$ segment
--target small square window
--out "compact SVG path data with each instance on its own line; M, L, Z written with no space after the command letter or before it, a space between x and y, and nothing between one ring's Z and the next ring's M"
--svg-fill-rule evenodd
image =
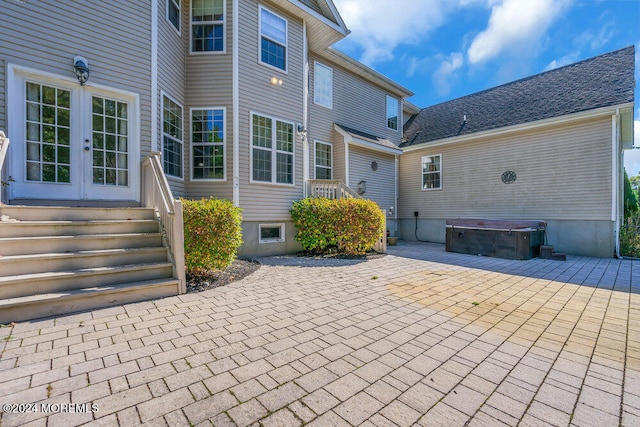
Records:
M259 243L276 243L285 241L284 224L259 224Z

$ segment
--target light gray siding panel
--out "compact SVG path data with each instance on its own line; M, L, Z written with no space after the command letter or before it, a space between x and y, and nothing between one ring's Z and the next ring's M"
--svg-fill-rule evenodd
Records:
M43 0L35 2L2 2L0 17L2 29L0 48L0 57L2 61L2 81L0 92L0 127L6 128L5 71L8 63L74 79L72 59L77 55L84 56L88 60L91 73L88 85L100 85L139 94L140 104L140 153L143 158L151 149L151 89L151 2L132 2L127 0L99 1Z
M294 123L303 123L303 35L302 22L282 10L263 3L268 9L287 19L288 25L288 57L286 73L259 63L259 4L256 0L241 1L239 5L241 19L239 31L239 73L240 95L239 101L240 167L240 206L244 209L242 218L246 221L283 221L290 218L289 211L292 202L301 198L303 194L303 176L302 141L296 136L294 163L295 167L294 186L269 185L250 182L251 168L250 161L251 143L250 139L251 111ZM283 81L282 86L275 86L270 83L270 79L275 76Z
M333 124L338 123L380 137L388 139L396 145L401 144L401 130L396 131L386 128L386 95L389 93L382 88L367 81L330 62L311 54L309 62L310 70L309 81L310 98L309 105L309 126L310 136L315 139L326 140L334 133ZM333 69L333 105L332 109L314 103L314 69L315 61Z
M391 155L378 153L352 146L350 146L349 159L350 167L349 171L350 177L350 187L357 191L359 181L366 181L366 193L362 196L377 203L381 209L389 210L389 207L395 206L395 157ZM377 171L372 170L371 164L374 160L377 164Z
M466 217L512 219L568 220L611 220L612 194L611 170L612 166L611 117L605 117L568 125L562 125L504 136L407 152L400 156L400 172L399 213L401 218L413 218L413 211L418 211L421 219L444 219ZM421 191L421 156L442 154L442 190ZM518 180L508 185L501 182L502 173L509 170L516 172Z
M161 149L162 145L163 120L162 113L162 92L166 93L169 97L183 106L183 131L184 139L183 144L185 156L183 173L187 176L188 170L187 156L188 148L188 128L189 112L186 104L185 89L185 52L187 47L189 6L187 2L181 2L181 31L180 35L166 18L166 0L158 0L158 91L157 95L158 115L158 148ZM187 193L185 180L168 177L168 181L175 196L184 197Z
M212 196L231 200L233 196L232 183L233 118L232 81L232 44L233 0L226 0L225 25L225 53L197 54L186 54L186 87L185 152L185 180L187 184L187 197L192 198L199 198ZM191 164L192 160L190 108L217 108L224 107L226 111L225 122L225 165L227 181L191 181ZM184 48L186 52L190 52L189 38L190 24L187 18L183 27L185 42ZM190 13L188 5L184 13L188 19Z

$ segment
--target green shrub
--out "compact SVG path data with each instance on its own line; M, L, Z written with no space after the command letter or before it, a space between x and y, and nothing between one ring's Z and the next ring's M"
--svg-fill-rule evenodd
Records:
M372 201L364 199L341 199L333 200L322 198L309 198L294 202L291 211L292 219L297 228L296 239L307 252L324 254L337 251L348 255L362 255L372 248L378 240L385 227L385 217L380 208Z
M236 257L237 250L242 243L241 214L241 209L233 205L230 201L212 198L203 200L182 200L183 204L185 259L186 273L192 275L201 275L211 271L223 269L230 265Z
M626 217L620 231L620 255L626 256L640 258L640 213L636 212Z

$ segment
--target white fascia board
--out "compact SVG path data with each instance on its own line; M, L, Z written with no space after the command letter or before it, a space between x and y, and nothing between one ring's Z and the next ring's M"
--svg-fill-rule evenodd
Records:
M377 151L395 155L399 155L404 152L400 149L396 149L389 147L383 146L374 142L359 138L355 137L350 133L344 130L336 124L334 124L334 129L343 136L345 144L350 144Z
M300 1L298 0L289 0L289 2L293 4L303 11L310 15L314 18L320 21L324 24L330 27L334 30L346 36L350 33L339 14L335 11L335 7L331 9L334 10L334 14L339 22L339 25L309 7Z
M633 108L634 103L627 103L616 106L605 107L537 121L521 124L480 132L423 143L408 147L400 148L403 152L410 152L433 147L465 142L478 139L500 136L508 134L541 128L565 123L568 124L590 118L603 117L609 116L616 113L616 110L621 110L629 108Z

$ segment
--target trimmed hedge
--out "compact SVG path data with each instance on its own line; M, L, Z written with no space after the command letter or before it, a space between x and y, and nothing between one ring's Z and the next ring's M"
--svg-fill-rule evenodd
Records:
M203 200L190 200L182 199L183 207L184 229L185 260L186 272L191 275L201 275L211 271L224 269L231 264L236 257L238 249L242 243L241 214L241 209L233 205L231 201L212 198Z
M324 198L307 198L293 203L291 213L293 221L297 228L295 239L301 244L304 250L313 253L323 254L337 252L349 255L363 255L375 245L384 229L386 221L382 211L372 200L350 198L337 199L333 200Z

